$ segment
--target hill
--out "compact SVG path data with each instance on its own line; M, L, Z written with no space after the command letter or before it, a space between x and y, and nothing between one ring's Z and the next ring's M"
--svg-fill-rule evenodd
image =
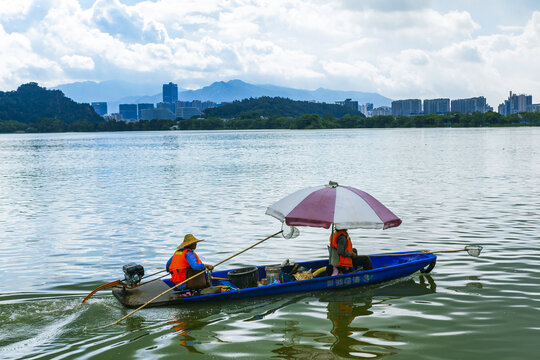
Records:
M61 91L67 96L75 101L82 103L101 102L110 102L119 100L123 98L139 98L145 96L153 97L158 96L161 102L161 84L153 84L135 83L117 80L97 82L92 81L76 82L67 84L59 85L53 88Z
M59 90L48 90L40 86L36 83L33 82L21 85L16 91L4 92L0 92L0 121L14 121L25 124L31 124L45 118L58 120L67 124L71 124L78 121L97 122L103 121L103 118L96 113L90 105L86 104L79 104L68 98Z
M360 112L349 109L343 106L334 104L318 103L306 101L297 101L289 99L277 97L265 97L247 99L225 104L220 107L205 109L205 117L232 118L248 118L271 117L297 117L305 114L330 115L340 118L347 114L364 116Z
M314 90L297 89L266 84L262 85L251 84L240 80L231 80L226 82L220 81L196 90L179 90L179 99L186 101L199 100L203 101L208 100L218 103L261 97L279 97L302 101L314 101L332 103L350 98L362 104L370 102L376 107L385 105L389 106L392 100L377 93L369 92L332 90L321 88ZM91 82L82 82L60 85L54 88L61 90L69 97L81 102L107 101L109 108L109 112L118 112L118 103L156 103L162 101L161 85L138 84L121 81L107 81L99 83Z

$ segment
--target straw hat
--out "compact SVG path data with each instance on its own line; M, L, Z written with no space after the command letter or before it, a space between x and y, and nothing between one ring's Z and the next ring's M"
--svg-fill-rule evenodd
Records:
M190 234L186 234L184 238L184 241L177 247L177 251L178 250L182 249L192 244L202 241L204 241L204 239L197 239L194 235Z

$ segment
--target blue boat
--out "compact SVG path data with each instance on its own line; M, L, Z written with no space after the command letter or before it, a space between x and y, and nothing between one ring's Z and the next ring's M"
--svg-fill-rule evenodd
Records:
M151 302L148 306L166 306L201 302L206 301L223 301L302 292L309 292L321 290L359 287L367 285L381 283L409 276L417 271L428 272L433 268L436 262L436 255L420 252L416 253L405 253L379 254L370 256L373 265L373 269L332 276L320 275L316 270L326 267L330 263L327 259L298 263L298 268L303 267L306 273L317 274L314 278L300 280L282 271L279 280L267 285L260 284L268 277L267 268L279 266L277 264L253 267L255 281L247 287L236 285L232 279L231 273L240 272L246 269L234 269L212 272L211 287L200 291L169 291ZM113 295L125 306L129 308L135 308L139 307L171 288L162 279L156 279L129 287L123 282L112 288Z

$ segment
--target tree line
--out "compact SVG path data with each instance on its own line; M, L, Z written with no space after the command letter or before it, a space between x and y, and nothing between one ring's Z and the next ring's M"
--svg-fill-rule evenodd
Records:
M493 112L483 113L477 112L464 114L456 112L445 114L429 114L410 117L401 116L395 117L390 115L386 116L377 116L366 118L362 116L348 115L338 118L328 114L321 116L317 114L306 114L296 117L273 117L267 118L261 117L248 119L242 118L237 118L226 120L216 118L180 120L178 127L182 130L211 130L222 129L226 130L253 129L321 129L344 128L414 128L457 127L484 127L507 126L540 126L540 113L523 113L504 116Z
M27 124L15 121L0 121L0 133L27 132L91 132L114 131L144 131L178 129L183 130L230 130L253 129L323 129L346 128L415 128L456 127L491 127L514 126L540 126L540 113L523 113L504 116L494 112L482 113L477 112L472 114L452 113L442 115L432 114L421 115L410 117L377 116L369 118L353 115L348 115L338 118L328 114L321 116L317 114L306 114L296 117L288 117L278 116L267 118L263 117L249 118L237 118L226 120L218 118L199 118L168 120L143 120L136 122L128 122L111 120L99 122L79 121L68 124L58 119L50 118L40 118L33 123Z

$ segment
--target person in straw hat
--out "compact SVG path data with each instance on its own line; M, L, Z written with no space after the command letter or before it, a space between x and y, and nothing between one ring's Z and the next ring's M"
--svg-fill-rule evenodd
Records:
M199 272L205 269L213 270L213 266L203 264L202 262L194 251L197 247L197 243L205 239L197 239L193 234L186 234L182 243L177 248L175 252L168 262L167 261L166 269L171 275L171 279L163 280L171 287L184 281L191 276L187 276L195 273L192 271ZM190 280L187 284L181 285L176 289L190 288Z

